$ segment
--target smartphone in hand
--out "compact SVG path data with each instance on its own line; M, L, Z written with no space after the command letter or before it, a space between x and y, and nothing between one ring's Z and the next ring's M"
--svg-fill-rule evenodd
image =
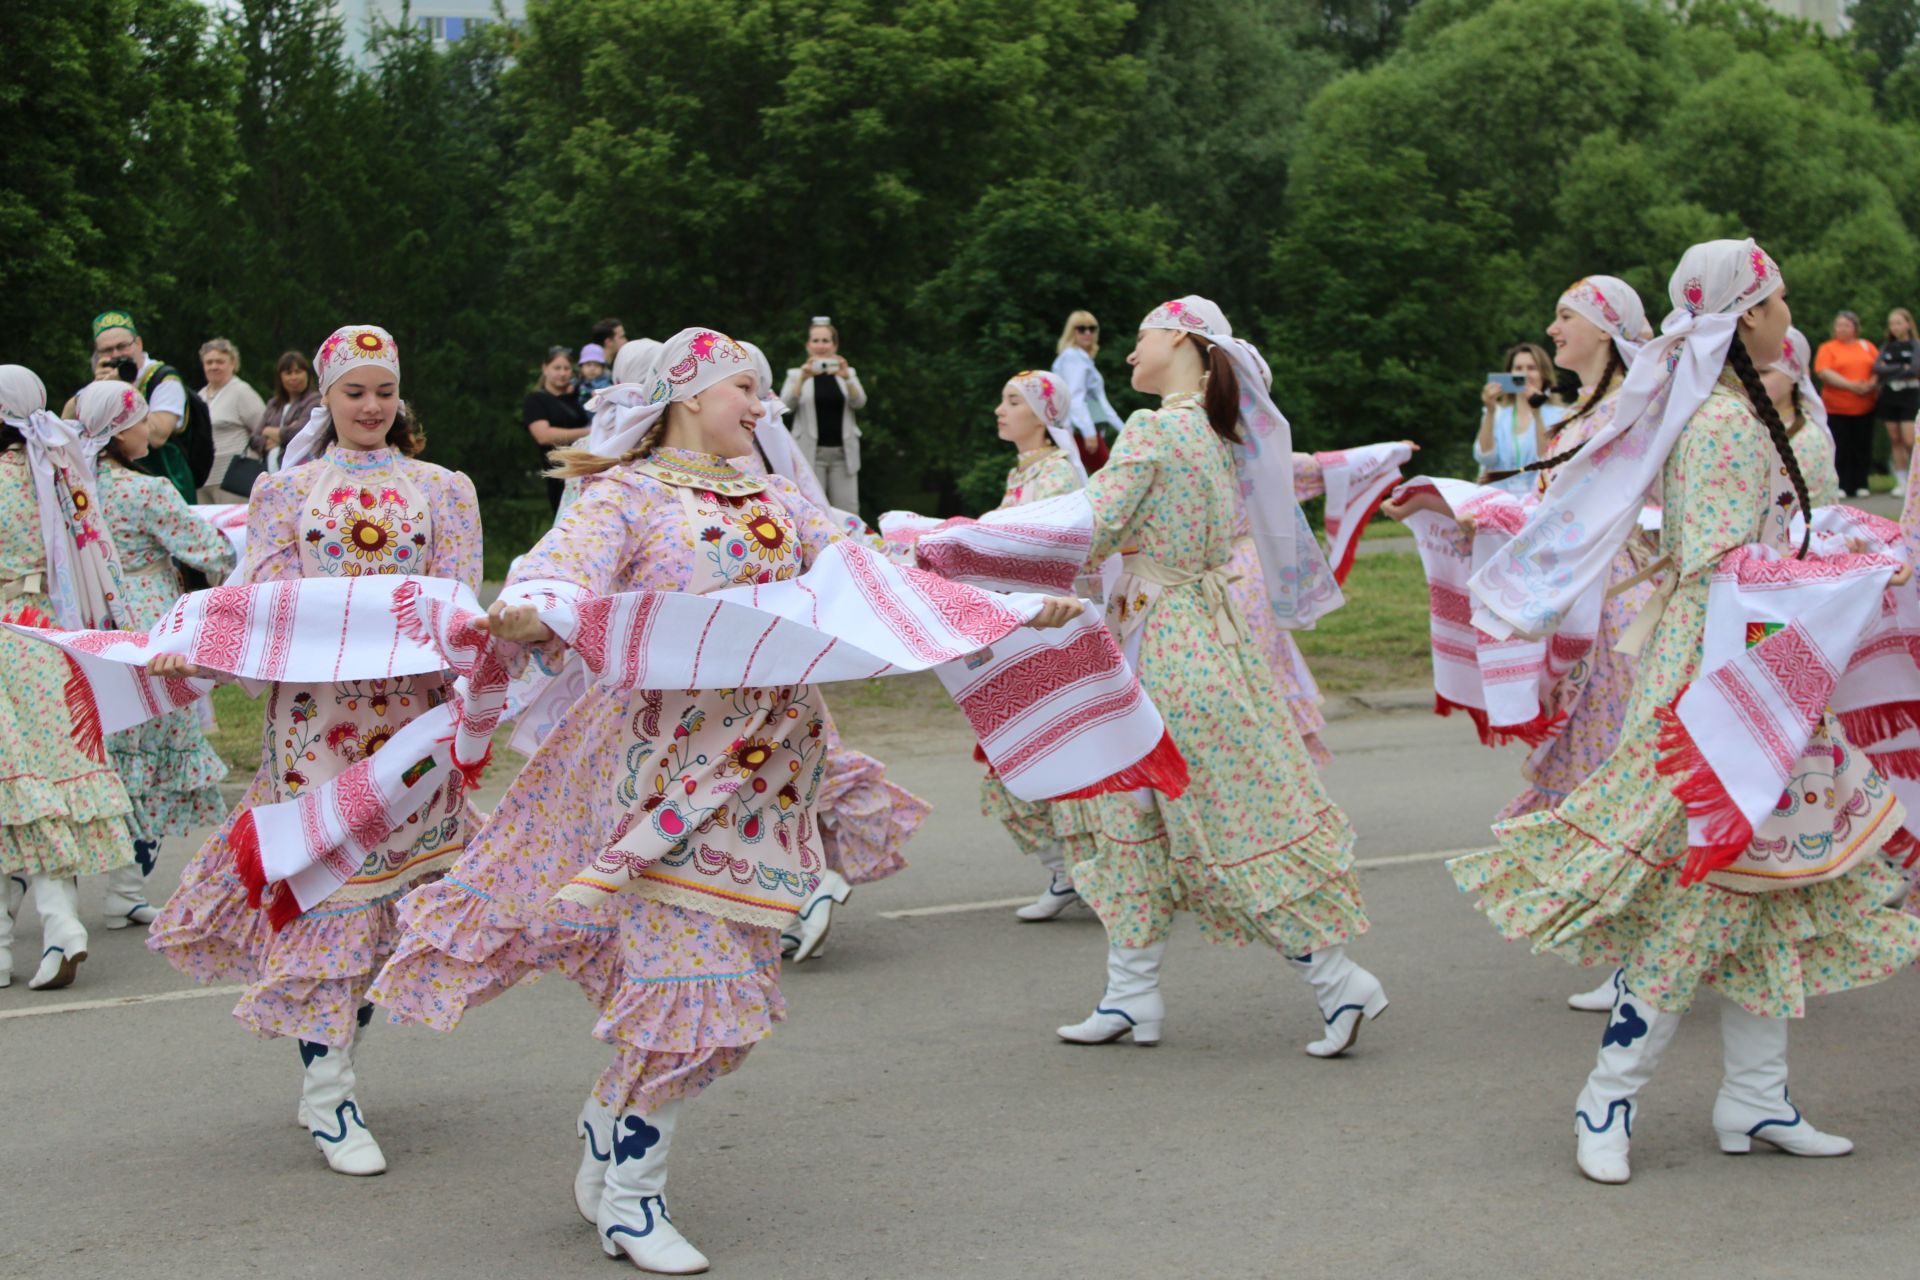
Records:
M1517 395L1525 391L1527 386L1526 375L1516 373L1494 372L1487 375L1487 382L1495 386L1504 394Z

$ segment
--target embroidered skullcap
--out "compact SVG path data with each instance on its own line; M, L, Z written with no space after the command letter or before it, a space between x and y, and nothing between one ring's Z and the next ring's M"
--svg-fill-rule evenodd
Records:
M133 318L128 311L117 309L110 309L97 314L91 322L91 335L96 339L106 330L116 328L124 328L137 337L138 331Z

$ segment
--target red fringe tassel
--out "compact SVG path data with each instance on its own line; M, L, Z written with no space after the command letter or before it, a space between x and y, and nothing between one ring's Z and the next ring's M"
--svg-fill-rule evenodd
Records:
M250 907L259 909L268 886L262 862L256 823L250 808L241 808L228 840L233 857L234 872L247 889L247 899Z
M474 791L479 788L482 778L492 759L492 744L490 741L481 758L472 762L461 761L450 747L449 754L450 760L459 774L462 787L467 791Z
M1514 726L1493 726L1486 711L1452 701L1435 693L1435 715L1450 717L1456 710L1468 715L1474 723L1482 744L1491 747L1501 747L1517 741L1536 748L1563 731L1567 718L1564 712L1549 718L1543 711L1529 721Z
M1190 781L1189 767L1168 733L1163 731L1162 738L1148 754L1131 766L1089 787L1052 797L1054 801L1088 799L1105 794L1116 794L1146 788L1157 791L1171 799L1178 799L1185 791Z
M268 921L275 932L279 932L302 914L294 895L286 884L275 885L273 894L266 907Z
M1901 867L1911 869L1920 858L1920 838L1902 826L1889 840L1882 850L1882 855L1890 861L1898 861Z
M1660 723L1655 770L1669 781L1669 789L1684 805L1688 818L1706 820L1706 845L1690 845L1680 879L1683 886L1699 882L1709 873L1730 866L1753 842L1753 828L1737 807L1673 708L1686 690L1683 686L1673 703L1655 710Z
M69 673L63 685L63 691L70 719L70 736L75 746L89 759L97 763L107 763L102 718L90 684L83 670L73 657L63 654Z
M1863 750L1875 743L1890 740L1906 730L1920 728L1920 702L1903 701L1879 704L1837 714L1849 742Z
M1868 760L1884 777L1892 777L1907 780L1920 780L1920 748L1909 748L1900 750L1884 752L1866 752Z

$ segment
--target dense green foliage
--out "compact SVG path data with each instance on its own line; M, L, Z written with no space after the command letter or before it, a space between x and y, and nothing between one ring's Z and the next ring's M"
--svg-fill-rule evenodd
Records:
M338 322L368 320L394 330L434 457L475 475L501 551L525 545L544 515L517 406L550 342L578 345L597 316L619 314L635 336L708 321L760 342L779 366L797 359L807 315L832 313L871 393L863 490L867 505L976 510L996 496L1007 459L990 426L1000 380L1051 360L1065 313L1086 305L1106 324L1100 361L1122 409L1131 322L1168 294L1213 295L1267 351L1302 443L1317 447L1406 433L1433 445L1429 466L1455 458L1473 417L1474 384L1505 344L1539 334L1560 287L1588 271L1625 275L1662 315L1665 272L1691 240L1750 231L1779 257L1810 333L1842 304L1870 316L1916 298L1920 161L1920 0L1859 0L1854 34L1836 42L1742 0L1096 0L532 0L524 28L495 24L442 48L416 30L344 33L325 0L71 0L0 10L0 38L15 55L0 94L5 173L0 186L0 357L36 366L59 396L84 376L87 317L109 304L135 309L155 354L189 366L206 336L231 336L258 386L283 348L310 350Z

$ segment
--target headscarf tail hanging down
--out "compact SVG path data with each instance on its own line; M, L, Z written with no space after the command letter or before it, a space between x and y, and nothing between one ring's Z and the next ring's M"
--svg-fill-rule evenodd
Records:
M1638 524L1643 506L1683 428L1710 395L1725 366L1740 316L1778 291L1783 283L1777 266L1751 239L1706 242L1687 250L1669 284L1673 309L1660 334L1638 353L1619 394L1613 418L1562 469L1522 530L1471 579L1475 626L1498 638L1545 635L1557 627L1575 601L1603 575L1620 547Z
M347 325L335 330L322 344L314 360L321 402L315 404L307 422L283 451L281 469L290 470L315 456L330 419L324 400L329 389L350 369L371 365L391 371L397 385L400 374L397 345L387 330L372 325Z
M1293 493L1291 426L1268 392L1266 364L1252 343L1234 338L1230 324L1215 303L1194 294L1161 304L1141 322L1140 329L1165 329L1200 337L1218 346L1233 366L1240 389L1240 441L1233 446L1236 469L1271 608L1280 626L1290 629L1305 628L1343 603L1343 596Z

